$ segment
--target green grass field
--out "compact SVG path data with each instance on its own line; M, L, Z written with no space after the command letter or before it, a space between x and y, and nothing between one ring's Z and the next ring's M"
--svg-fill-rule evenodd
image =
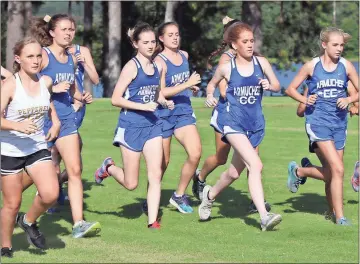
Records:
M146 195L146 171L142 160L139 188L131 192L127 191L113 179L108 179L100 186L94 184L93 173L105 157L112 156L117 163L121 164L120 150L112 145L113 134L117 121L119 110L111 106L110 101L105 99L99 99L89 106L81 132L84 143L83 157L84 163L83 179L85 204L84 211L86 219L99 221L102 226L101 237L75 240L71 236L72 221L69 206L61 206L61 214L45 215L39 221L41 230L45 233L50 249L44 252L28 246L25 234L17 227L13 237L14 258L1 260L5 263L25 262L40 263L62 262L66 263L79 262L107 263L112 262L208 262L264 262L351 263L358 262L358 194L351 189L350 180L354 164L358 157L358 117L349 119L347 144L345 156L344 205L346 215L354 225L350 227L335 226L332 222L324 220L323 212L327 209L323 182L311 179L294 194L290 193L286 187L287 171L287 164L292 160L300 161L302 157L308 155L314 164L319 164L316 156L308 153L308 141L304 129L304 121L296 116L296 103L288 98L264 98L264 112L266 119L266 136L260 148L261 158L264 164L263 181L266 199L272 204L273 211L282 214L284 220L273 232L261 232L259 228L259 218L257 214L248 215L247 211L250 200L245 174L219 196L214 205L211 222L200 223L197 211L199 203L192 195L190 183L187 193L191 196L195 212L189 215L184 215L176 211L169 205L168 201L178 182L179 172L186 157L184 150L173 140L170 164L163 181L161 206L163 211L161 231L147 230L147 217L141 212L141 203ZM208 155L214 153L215 149L213 129L209 125L211 110L205 107L203 99L194 99L193 103L203 146L203 151L200 167ZM33 187L24 193L22 211L27 210L36 192ZM213 185L227 166L223 166L214 171L208 178L208 184Z

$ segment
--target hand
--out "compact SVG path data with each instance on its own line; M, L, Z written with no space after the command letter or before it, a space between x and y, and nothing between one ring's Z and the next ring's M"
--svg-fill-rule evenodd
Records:
M34 133L38 130L37 125L31 119L27 119L21 122L17 123L17 128L16 130L23 133L28 135Z
M45 138L48 142L52 141L58 137L60 130L61 125L60 122L56 123L53 122L53 123Z
M186 83L187 83L187 84L190 88L200 83L201 82L201 78L199 74L195 72L193 72L193 73L189 78Z
M67 81L62 81L64 82L61 82L54 86L53 87L52 89L53 93L61 93L66 92L70 89L71 83Z
M78 62L84 64L85 62L85 58L81 53L77 53L75 56Z
M351 106L349 110L351 118L353 115L359 115L359 108L353 105L354 106Z
M314 105L316 101L318 96L317 94L312 94L314 95L311 95L307 98L306 103L306 105Z
M200 89L198 86L193 86L191 87L190 88L190 89L192 92L195 97L198 93Z
M173 110L175 107L175 105L173 101L171 100L166 100L166 106L169 110Z
M86 104L91 104L93 101L92 95L88 92L85 92L84 90L82 97L83 95L82 101Z
M143 111L148 111L153 112L157 109L158 105L159 104L154 102L150 102L142 105L143 107Z
M267 79L263 79L259 78L260 79L258 84L260 84L264 90L270 90L271 86L268 80Z
M206 99L205 104L208 107L215 107L217 104L218 103L216 98L212 95L214 94L208 94Z
M337 101L337 106L341 109L346 109L350 102L349 102L348 98L339 98Z

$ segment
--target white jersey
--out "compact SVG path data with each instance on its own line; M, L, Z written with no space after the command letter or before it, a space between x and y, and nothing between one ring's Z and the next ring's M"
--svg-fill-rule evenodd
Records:
M38 75L40 86L40 93L34 97L27 94L20 80L18 73L15 74L16 85L15 92L12 100L7 107L5 115L5 119L15 122L21 122L27 119L32 119L35 124L36 124L37 128L36 132L29 135L24 133L12 130L0 130L1 146L1 155L13 157L24 157L43 149L47 149L47 143L45 139L45 135L43 130L45 115L47 115L50 107L50 94L43 79L40 79L41 75Z

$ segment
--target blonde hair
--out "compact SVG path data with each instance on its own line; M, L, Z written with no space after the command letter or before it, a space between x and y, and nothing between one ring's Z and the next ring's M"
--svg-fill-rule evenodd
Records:
M337 33L343 36L345 45L351 38L351 35L343 31L342 29L334 27L327 27L320 32L319 41L320 55L323 55L325 52L324 48L322 46L322 42L328 43L327 42L329 41L329 37L331 33Z
M33 43L37 43L40 44L37 40L37 39L31 36L28 36L15 43L14 47L13 48L13 54L19 56L20 56L22 51L26 45ZM19 72L21 68L20 64L15 60L14 59L13 68L14 73Z

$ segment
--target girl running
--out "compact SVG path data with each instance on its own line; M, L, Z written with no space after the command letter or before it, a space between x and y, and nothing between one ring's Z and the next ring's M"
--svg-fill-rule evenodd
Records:
M173 194L169 202L174 206L182 213L192 213L193 209L190 205L188 197L185 193L186 189L194 174L199 163L201 155L201 143L199 134L196 127L196 118L191 105L190 96L190 89L195 93L200 89L194 85L198 85L201 81L200 75L195 72L190 76L188 57L188 53L180 49L180 39L179 26L174 22L168 22L159 26L158 30L159 46L160 50L155 55L155 61L163 70L161 78L165 84L162 88L162 92L166 98L174 101L175 107L173 110L160 107L159 114L163 122L163 147L164 157L162 165L162 175L164 175L170 160L170 150L172 134L184 148L188 156L182 168L179 185L177 189Z
M311 149L318 148L318 157L322 165L324 179L326 183L325 188L329 205L329 210L334 209L336 218L336 223L342 225L350 225L349 221L344 217L343 210L343 181L344 173L343 156L346 138L347 116L347 106L351 103L358 101L358 93L347 97L346 91L348 79L350 80L358 92L358 76L354 67L350 62L341 57L344 46L351 36L342 30L334 27L330 27L321 31L320 36L320 47L321 55L308 62L303 66L286 91L287 94L294 99L306 105L305 115L306 119L305 126L310 142ZM288 167L288 181L287 186L291 192L298 192L300 178L298 175L301 171L295 161L291 161ZM307 98L300 94L297 89L305 79L309 90Z
M148 216L148 228L159 229L158 213L161 191L161 165L163 153L162 152L162 122L158 116L158 102L165 108L173 109L173 102L165 100L160 90L160 86L165 84L160 84L162 68L154 63L152 59L157 43L154 29L146 23L139 22L128 34L131 42L136 51L136 56L129 61L123 68L113 93L112 98L112 104L121 109L113 143L114 146L120 147L123 161L123 168L117 167L111 157L106 158L99 169L95 173L95 181L99 184L106 178L111 176L124 187L129 190L134 190L138 184L140 160L141 154L143 154L146 162L148 177L148 192L147 196Z
M207 98L205 104L209 107L214 107L211 119L210 124L214 129L216 146L216 153L208 157L205 161L201 170L197 170L195 175L193 178L193 184L192 189L194 196L201 200L202 200L203 189L206 185L206 179L209 174L219 166L226 164L231 146L221 140L222 132L218 124L217 120L226 109L226 91L227 83L225 79L220 81L219 86L220 95L218 102L214 95L215 89L207 90ZM236 51L231 48L229 44L229 49L221 55L218 65L230 62L236 55ZM228 17L223 18L224 28L224 33L231 24L241 21L236 19L232 19ZM224 40L219 49L211 54L208 61L209 61L228 45ZM257 210L253 202L250 203L249 210L250 213L255 213ZM265 206L268 213L271 209L270 204L265 201Z
M264 138L265 121L263 116L261 103L263 90L279 91L280 85L269 63L266 58L254 56L254 38L252 30L250 26L241 22L234 22L226 31L223 38L225 42L233 48L237 52L236 57L231 59L231 62L219 65L212 79L207 86L207 90L215 89L221 80L225 79L227 82L226 96L227 102L226 110L219 116L218 121L223 135L223 139L233 147L234 153L231 163L230 168L223 173L217 183L212 187L208 185L204 187L202 204L199 207L199 215L201 220L208 220L210 217L212 205L219 193L237 179L246 167L249 172L248 180L251 197L260 215L261 221L261 227L263 231L271 229L282 221L282 217L277 214L268 213L264 204L264 197L261 179L262 163L256 149Z
M1 94L1 112L7 109L5 116L1 115L1 128L0 132L1 142L1 184L3 203L1 211L1 257L12 257L13 253L11 239L16 222L26 233L29 242L38 248L45 249L46 245L44 236L39 230L36 220L55 202L59 191L55 169L51 161L51 154L47 149L46 140L50 141L57 137L60 129L60 123L53 104L50 100L50 92L60 92L55 86L52 91L52 80L47 76L39 76L42 60L42 50L40 44L33 38L27 37L15 44L13 49L15 58L14 65L14 74L2 85ZM39 192L27 213L17 215L21 204L23 185L21 184L24 170L34 182ZM46 136L43 130L44 120L47 115L53 123Z
M325 179L324 173L324 169L325 168L313 165L307 157L303 157L301 161L301 167L299 166L297 170L297 176L299 177L300 181L297 185L297 188L301 187L298 184L305 184L308 177L324 181L325 183L325 189L326 197L328 202L329 208L325 213L326 220L335 220L334 210L332 206L330 188L330 182ZM309 152L314 153L319 157L322 155L319 149L316 145L309 142ZM306 104L300 103L297 109L297 115L300 117L304 117L305 112L306 108ZM350 81L348 83L347 92L349 96L353 96L357 93L355 88ZM304 88L303 96L307 97L308 93L308 88ZM352 179L352 186L355 190L356 186ZM349 111L351 115L351 107ZM355 106L359 103L354 103Z
M82 94L84 91L84 79L85 73L88 75L92 83L96 85L99 83L99 77L97 72L89 48L75 44L71 44L66 50L75 57L77 61L77 67L75 73L75 80L76 80L78 89ZM60 194L58 200L58 204L64 204L65 196L62 188L62 184L68 180L68 175L66 169L60 173L60 167L61 157L55 146L54 146L52 150L52 156L56 166L59 177L60 189ZM77 100L74 100L70 95L70 99L74 110L75 122L78 130L78 132L81 126L85 115L86 109L86 105ZM73 41L75 36L76 26L75 21L72 21L71 42ZM80 145L80 155L82 150L83 142L79 132L78 133ZM81 163L81 170L82 168L82 161Z
M69 95L82 103L87 104L92 102L92 95L86 92L80 93L76 86L75 78L76 60L66 49L71 43L73 31L72 23L73 19L65 14L56 14L47 22L42 19L34 18L31 22L30 31L38 40L44 48L42 54L43 58L41 66L41 74L51 77L54 87L58 87L64 90L64 92L52 95L56 111L61 122L61 126L59 136L47 145L50 149L54 144L64 161L65 167L69 177L68 184L70 202L74 224L72 234L74 238L78 238L88 236L95 236L101 229L99 222L90 222L84 221L83 214L83 187L81 179L80 145L77 127L75 121L74 111L70 100ZM45 120L44 129L46 133L51 125L51 120Z

